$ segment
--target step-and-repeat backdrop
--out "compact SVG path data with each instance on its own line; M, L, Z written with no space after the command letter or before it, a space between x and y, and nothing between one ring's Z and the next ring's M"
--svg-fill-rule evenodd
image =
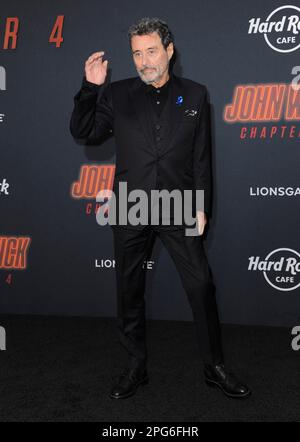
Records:
M214 188L213 215L205 241L205 246L215 280L221 319L224 323L279 325L296 325L300 318L300 246L299 242L300 156L300 2L286 3L271 0L249 1L188 0L142 1L54 0L50 2L10 0L2 2L0 14L0 313L116 316L116 304L112 227L99 225L96 219L97 203L95 197L101 186L112 186L114 175L115 144L113 138L100 145L86 146L74 141L68 129L74 96L80 87L86 58L95 51L104 50L110 62L109 81L136 76L127 36L128 26L145 16L159 17L168 23L174 35L178 55L174 70L176 74L207 85L210 97L211 111ZM154 319L192 320L191 308L171 259L158 238L151 258L147 263L147 317Z

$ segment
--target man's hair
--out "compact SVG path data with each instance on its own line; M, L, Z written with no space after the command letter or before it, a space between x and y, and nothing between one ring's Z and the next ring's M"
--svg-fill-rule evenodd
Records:
M152 18L144 17L134 24L130 26L128 32L129 42L131 46L131 38L135 35L144 35L149 34L156 31L159 35L162 43L165 49L166 49L171 42L175 43L174 42L174 37L167 24L167 23L156 17Z

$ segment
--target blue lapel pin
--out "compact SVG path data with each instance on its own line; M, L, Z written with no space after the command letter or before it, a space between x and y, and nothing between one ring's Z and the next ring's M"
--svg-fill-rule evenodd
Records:
M180 105L179 106L183 103L183 97L182 96L178 96L176 101L176 105Z

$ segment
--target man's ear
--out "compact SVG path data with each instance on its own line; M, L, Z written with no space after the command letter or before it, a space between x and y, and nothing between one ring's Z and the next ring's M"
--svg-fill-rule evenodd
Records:
M173 42L170 42L167 48L168 57L169 61L171 59L174 52L174 47Z

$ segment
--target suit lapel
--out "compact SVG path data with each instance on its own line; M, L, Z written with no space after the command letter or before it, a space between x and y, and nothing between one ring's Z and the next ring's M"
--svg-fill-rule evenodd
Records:
M183 97L184 93L182 83L179 77L178 77L173 74L173 80L171 84L171 87L169 99L171 100L169 107L169 125L170 127L168 143L167 142L166 150L170 150L175 139L176 133L181 123L184 114L183 109L183 104L180 105L176 104L178 97Z

